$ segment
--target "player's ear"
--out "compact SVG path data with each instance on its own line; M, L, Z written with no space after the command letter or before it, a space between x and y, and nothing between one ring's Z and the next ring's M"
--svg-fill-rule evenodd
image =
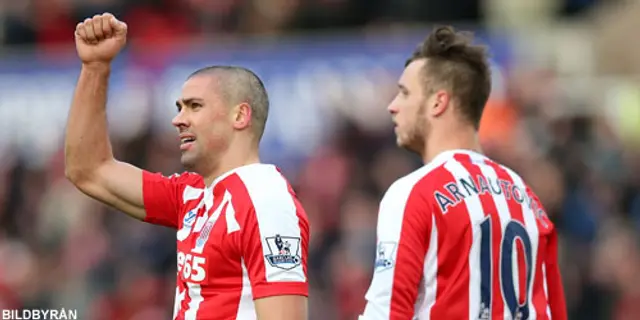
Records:
M429 111L430 114L435 117L439 116L444 113L444 111L448 108L450 100L450 94L445 90L437 90L432 96Z
M251 107L248 103L244 102L233 107L231 114L233 118L233 127L236 129L241 130L249 127L251 119L252 113Z

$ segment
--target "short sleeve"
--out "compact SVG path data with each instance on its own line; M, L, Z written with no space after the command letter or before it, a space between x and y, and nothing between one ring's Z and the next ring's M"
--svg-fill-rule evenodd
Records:
M360 318L369 320L386 319L411 319L414 315L415 304L418 298L418 288L423 276L425 265L432 262L429 254L435 254L435 250L429 250L431 244L436 244L437 238L435 231L433 209L416 188L407 190L390 190L381 203L378 219L376 260L373 278L366 295L367 304L364 313Z
M308 296L307 264L309 231L308 222L302 208L296 199L287 193L281 196L267 197L261 197L253 200L253 207L248 214L241 233L242 243L241 247L243 258L248 270L254 299L280 295L299 295Z
M182 194L185 186L184 180L186 174L166 177L158 173L152 173L147 171L143 171L143 197L146 214L144 221L153 224L165 226L173 228L178 228Z

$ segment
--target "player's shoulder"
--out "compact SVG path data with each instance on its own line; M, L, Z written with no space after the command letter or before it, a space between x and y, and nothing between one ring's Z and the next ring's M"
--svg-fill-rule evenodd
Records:
M233 183L226 183L234 197L242 197L242 200L247 206L255 209L260 208L276 207L280 208L284 206L291 207L298 205L294 200L295 194L288 181L281 172L275 165L259 163L241 167L235 170L229 180L233 180Z
M554 227L554 225L547 213L538 195L526 181L516 172L507 166L501 165L504 170L509 174L513 182L513 185L518 187L524 194L524 205L532 212L542 228L539 232L545 230L550 232Z
M185 203L196 201L200 198L206 187L204 180L202 176L196 173L186 171L181 173L175 173L168 177L173 183L178 185L182 191L182 201Z
M473 172L469 171L469 167L488 167L498 175L510 180L512 180L513 184L523 191L528 188L528 187L523 178L514 170L508 166L493 159L486 155L472 151L466 150L455 150L447 153L448 155L446 158L444 168L450 173L456 177L450 180L456 180L468 175L471 176ZM511 181L508 185L512 185Z
M193 172L186 171L179 173L175 173L167 177L175 183L187 185L194 187L204 187L204 180L202 176Z
M520 174L510 167L491 158L485 155L476 153L471 153L465 157L456 157L454 161L463 162L468 162L472 164L486 165L492 168L497 174L502 173L506 174L505 178L512 180L507 184L513 186L511 187L517 188L519 193L521 192L531 196L537 197L525 180Z
M430 192L439 181L445 178L443 175L444 166L451 157L445 156L438 156L428 163L406 175L396 180L388 189L384 197L390 200L411 198L418 197L422 194Z
M176 185L189 186L195 188L204 188L205 185L203 177L198 174L192 172L188 172L176 173L170 175L166 175L158 172L143 171L145 181L152 182L157 182L165 184L168 183Z
M275 165L259 163L241 167L235 172L243 186L247 189L250 197L255 198L260 198L272 196L275 194L288 194L290 191L289 182Z
M410 208L415 208L421 211L429 206L428 194L432 193L435 185L440 178L442 167L447 160L440 158L430 162L402 177L398 179L388 188L383 197L380 204L380 215L390 214L392 215L399 210L408 211L416 211Z

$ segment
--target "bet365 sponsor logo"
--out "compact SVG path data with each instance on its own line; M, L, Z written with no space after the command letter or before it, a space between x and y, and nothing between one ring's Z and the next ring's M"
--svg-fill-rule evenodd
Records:
M206 279L206 258L198 255L192 254L186 254L183 252L178 252L177 256L177 260L178 264L177 269L182 276L185 281L196 282L200 282Z

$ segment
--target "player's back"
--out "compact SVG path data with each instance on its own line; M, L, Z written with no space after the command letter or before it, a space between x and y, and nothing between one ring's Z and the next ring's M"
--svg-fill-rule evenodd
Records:
M547 319L552 316L549 301L559 297L552 304L564 304L564 295L549 291L561 290L556 262L555 232L536 196L516 173L482 155L468 151L450 151L439 155L433 161L393 184L381 202L378 226L378 259L372 284L367 295L368 304L363 319ZM554 269L551 277L546 273L549 267Z

